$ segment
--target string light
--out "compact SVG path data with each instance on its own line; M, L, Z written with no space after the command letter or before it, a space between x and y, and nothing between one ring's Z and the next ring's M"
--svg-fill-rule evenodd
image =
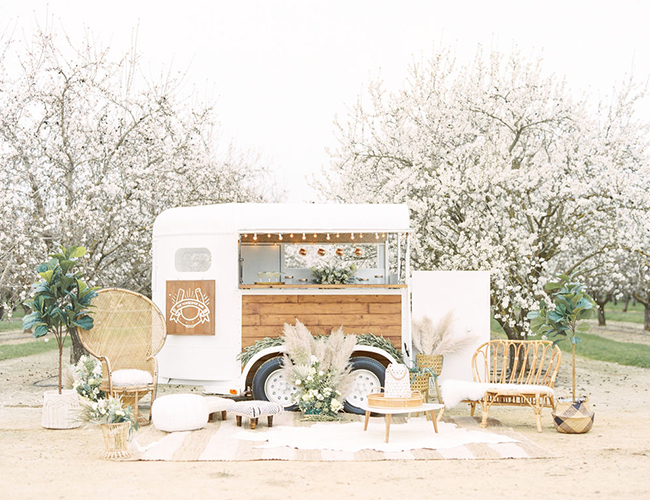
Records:
M294 234L292 232L290 235L290 238L294 238Z
M317 234L314 234L313 237L316 238L317 238Z
M336 235L336 238L340 238L338 237L340 236L338 232Z
M351 239L354 240L355 238L354 233L351 233Z
M257 239L257 234L255 233L253 237L253 240L256 241L257 241L258 237Z
M379 239L379 237L378 233L375 233L376 240L377 239Z
M306 238L305 234L303 232L302 239L303 240L307 239Z
M328 233L326 237L326 238L329 242L330 238L330 234Z
M283 238L282 234L280 234L279 233L278 238L281 242L283 239Z
M271 234L267 234L267 238L271 239L269 238L271 238Z

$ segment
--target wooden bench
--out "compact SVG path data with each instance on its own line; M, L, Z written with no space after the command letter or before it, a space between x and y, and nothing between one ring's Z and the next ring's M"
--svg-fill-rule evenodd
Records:
M482 418L481 427L486 427L489 410L493 405L531 407L535 414L538 433L542 432L541 413L543 407L555 408L554 386L561 360L561 352L558 346L553 346L553 342L542 340L525 341L505 340L492 340L480 346L475 352L472 359L472 368L474 383L482 384L485 391L481 400L463 400L471 405L471 413L473 417L477 403L482 404Z

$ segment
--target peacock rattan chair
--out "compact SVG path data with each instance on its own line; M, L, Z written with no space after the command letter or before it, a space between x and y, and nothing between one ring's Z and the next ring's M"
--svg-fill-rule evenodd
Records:
M140 294L127 290L115 288L107 288L98 291L97 297L92 301L94 324L92 329L79 331L80 340L89 353L102 361L103 379L101 389L113 397L120 396L125 404L129 404L141 423L145 423L151 419L151 414L148 420L141 417L138 408L140 399L150 393L152 404L156 396L158 368L155 356L161 349L166 339L166 326L164 317L156 305L148 298Z

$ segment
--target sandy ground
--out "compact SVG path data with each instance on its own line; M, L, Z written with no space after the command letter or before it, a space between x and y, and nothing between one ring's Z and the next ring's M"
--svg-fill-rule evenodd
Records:
M650 498L650 370L578 359L578 384L580 393L589 395L596 414L596 423L590 433L583 435L563 435L554 431L549 410L543 413L543 433L536 432L532 411L518 408L494 408L491 415L556 455L553 459L408 461L336 463L274 462L190 462L113 462L100 460L103 444L100 430L95 427L56 431L43 429L40 424L42 392L53 387L56 370L56 354L52 352L0 362L0 499L78 499L92 497L119 499L168 499L202 498L235 499L324 498L347 497L358 499L447 498L451 497L551 499L560 498L598 498L637 499ZM570 358L565 357L556 387L566 395L570 386ZM638 331L624 333L646 342L650 336ZM187 388L163 386L161 392L182 392ZM468 414L467 408L448 410L454 414Z

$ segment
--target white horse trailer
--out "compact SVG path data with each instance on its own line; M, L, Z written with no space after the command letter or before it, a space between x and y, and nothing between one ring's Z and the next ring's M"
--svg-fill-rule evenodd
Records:
M282 345L277 345L259 351L242 367L237 355L257 341L280 336L285 323L303 322L313 334L326 334L342 325L345 333L363 334L370 333L387 339L409 359L411 355L411 287L415 284L423 300L413 298L414 314L441 318L451 306L462 320L459 327L477 330L482 341L489 339L489 275L485 273L415 273L412 280L409 261L410 231L407 205L279 204L223 204L166 210L156 220L153 231L153 300L165 314L168 332L166 344L158 356L160 383L203 385L208 392L237 395L251 389L255 398L276 401L289 408L293 388L281 375ZM382 385L385 366L396 360L388 352L377 347L357 345L352 362L356 377L355 389L346 399L346 409L356 411L355 403L366 396L371 388ZM315 284L313 268L341 267L357 265L354 284ZM459 376L472 379L468 369ZM438 302L445 304L445 311L435 307Z

